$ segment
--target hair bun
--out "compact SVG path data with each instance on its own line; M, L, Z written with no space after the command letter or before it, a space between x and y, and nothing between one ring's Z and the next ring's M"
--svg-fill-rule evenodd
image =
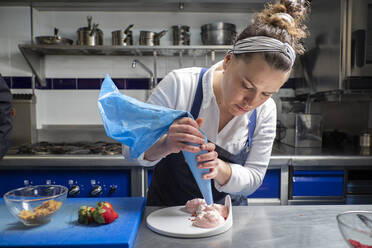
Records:
M260 12L255 15L253 21L253 25L259 29L266 29L263 27L267 26L268 33L270 37L275 37L282 41L290 44L295 50L299 54L303 54L304 50L303 43L302 45L301 40L307 37L307 26L303 23L307 16L307 13L309 9L309 2L306 0L275 0L275 2L266 4L264 9ZM276 29L282 29L280 31Z
M277 26L284 29L287 29L295 27L296 24L294 19L290 14L286 13L274 13L269 17L270 23L271 24L275 26Z

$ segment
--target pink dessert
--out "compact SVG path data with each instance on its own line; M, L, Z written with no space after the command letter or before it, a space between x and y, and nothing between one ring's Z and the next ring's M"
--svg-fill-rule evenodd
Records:
M204 228L213 228L223 224L228 215L228 210L227 206L222 205L218 204L207 205L204 199L196 198L197 199L189 200L186 204L186 211L190 213L197 217L193 221L193 225Z
M187 201L186 206L185 205L187 213L195 214L197 210L198 210L200 206L206 206L206 203L204 199L198 198L197 198Z
M196 226L204 228L213 228L223 224L225 221L224 217L222 217L218 211L212 208L211 210L205 211L201 211L196 217L193 223L194 226Z

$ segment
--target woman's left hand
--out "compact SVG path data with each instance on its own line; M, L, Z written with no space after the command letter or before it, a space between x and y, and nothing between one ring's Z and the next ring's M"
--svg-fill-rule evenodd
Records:
M210 172L208 173L203 174L202 178L205 179L216 179L219 184L224 185L229 179L231 175L231 170L229 165L225 162L219 159L218 158L218 154L215 150L215 144L211 143L201 145L201 150L205 150L209 152L202 154L201 154L196 157L198 163L198 167L202 169L210 169Z

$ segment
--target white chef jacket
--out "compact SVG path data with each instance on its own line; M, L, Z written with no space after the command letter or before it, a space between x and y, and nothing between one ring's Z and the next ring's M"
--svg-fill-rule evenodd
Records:
M244 166L237 164L230 163L232 174L228 182L222 186L215 181L215 186L218 191L234 194L242 194L247 195L251 194L261 185L269 163L274 139L276 132L276 106L273 99L269 98L257 108L257 115L256 126L252 142L251 148ZM199 115L204 121L201 128L206 134L209 140L233 154L239 153L243 148L247 140L249 118L253 111L250 111L245 114L235 117L218 133L219 121L219 110L213 90L212 86L213 78L213 72L222 62L222 60L207 70L203 77L203 99ZM147 103L159 105L173 109L182 110L190 112L196 91L201 68L194 67L174 70L164 77L163 79L154 90ZM161 159L151 162L143 159L143 154L135 161L144 166L152 166L158 163ZM128 146L123 146L123 155L129 159L130 153Z

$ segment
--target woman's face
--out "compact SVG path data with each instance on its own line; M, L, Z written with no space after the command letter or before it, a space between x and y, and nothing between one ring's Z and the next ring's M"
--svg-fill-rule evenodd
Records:
M241 115L256 108L265 102L272 94L276 93L279 89L287 80L291 71L285 72L271 68L268 63L264 60L263 56L259 54L255 54L247 61L243 59L237 59L233 54L228 54L225 58L223 64L224 73L223 74L221 86L221 93L222 99L220 99L224 110L235 116Z

